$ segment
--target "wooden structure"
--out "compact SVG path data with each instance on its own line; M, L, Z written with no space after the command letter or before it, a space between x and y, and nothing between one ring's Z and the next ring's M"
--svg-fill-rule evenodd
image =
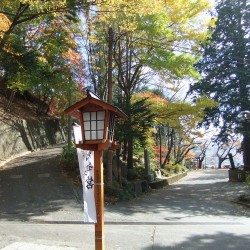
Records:
M101 250L105 249L104 242L104 185L103 174L102 151L105 150L115 150L118 146L114 140L114 126L116 118L127 119L127 116L118 108L103 101L98 96L87 90L87 97L68 108L64 111L69 115L72 116L79 120L82 133L82 141L75 146L82 149L94 151L94 187L97 218L97 222L95 225L95 250Z

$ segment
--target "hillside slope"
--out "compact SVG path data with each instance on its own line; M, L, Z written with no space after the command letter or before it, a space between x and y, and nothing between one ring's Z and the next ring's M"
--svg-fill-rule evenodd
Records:
M57 144L65 143L66 139L65 130L59 119L53 116L45 115L36 115L37 105L41 104L36 98L28 93L25 95L16 94L15 97L11 103L9 102L10 96L5 92L0 92L0 168L7 160L24 153ZM6 110L6 106L10 107Z
M15 95L12 102L10 102L11 97L11 93L9 92L2 92L1 90L0 95L0 120L6 120L31 119L45 119L50 117L47 115L39 115L39 117L36 113L37 108L37 104L36 101L19 94L15 94ZM8 109L5 108L8 106Z

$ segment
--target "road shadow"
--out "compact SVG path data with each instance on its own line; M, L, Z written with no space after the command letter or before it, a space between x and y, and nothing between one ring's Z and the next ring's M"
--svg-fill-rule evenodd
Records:
M124 215L130 215L140 213L159 215L163 216L162 220L168 221L174 219L173 214L175 214L177 220L179 215L185 213L188 217L203 216L236 216L234 217L243 216L250 217L250 210L246 208L244 209L231 201L233 201L242 194L250 191L244 183L233 183L229 182L225 174L205 174L198 177L184 178L184 180L159 190L154 190L149 194L138 198L129 202L122 202L115 205L110 204L105 208L109 212ZM150 216L145 216L146 221L150 221ZM172 216L168 217L169 212Z
M190 250L211 249L215 250L228 249L235 249L248 250L249 248L250 236L245 235L241 235L241 236L233 234L227 233L221 233L223 232L216 234L207 234L194 236L187 238L187 240L183 242L177 243L176 245L166 246L159 244L155 244L145 248L142 249L145 250L157 250L180 249Z
M37 217L47 215L56 211L65 210L65 206L76 207L77 201L71 184L63 175L60 165L60 161L62 149L59 147L56 148L38 151L15 159L6 164L3 169L0 170L0 220L7 220L16 221L23 220L27 221Z

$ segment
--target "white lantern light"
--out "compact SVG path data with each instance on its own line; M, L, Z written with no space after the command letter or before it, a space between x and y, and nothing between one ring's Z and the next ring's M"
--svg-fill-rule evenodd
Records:
M94 111L92 112L83 112L83 121L84 133L84 137L85 141L103 140L104 138L104 133L105 115L105 111Z

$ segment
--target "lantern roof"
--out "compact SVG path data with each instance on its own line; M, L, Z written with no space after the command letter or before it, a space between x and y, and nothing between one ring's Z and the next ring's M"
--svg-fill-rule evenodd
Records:
M80 119L80 116L81 110L89 110L87 109L91 106L95 106L104 110L107 110L112 112L118 118L120 118L126 120L128 119L127 115L117 107L110 104L101 100L99 97L89 90L87 90L87 97L83 99L69 107L65 110L65 113L78 119Z

